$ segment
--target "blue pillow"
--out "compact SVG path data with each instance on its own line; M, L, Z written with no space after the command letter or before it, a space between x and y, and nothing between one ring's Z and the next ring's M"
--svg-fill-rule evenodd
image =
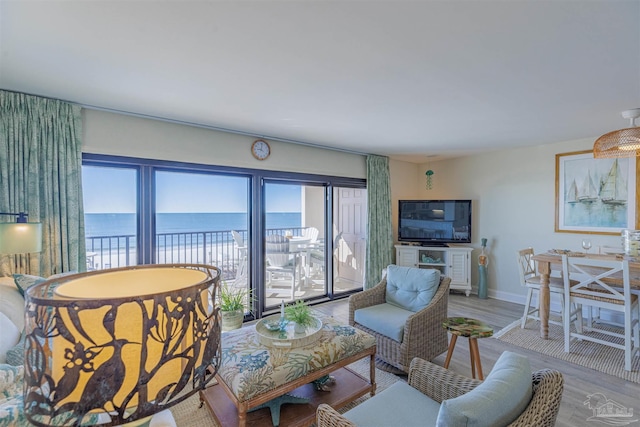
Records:
M505 426L513 422L527 407L532 397L532 373L528 359L524 356L505 350L496 362L492 370L482 383L468 393L455 398L443 401L440 408L436 425L440 427Z
M48 279L37 276L22 274L13 274L13 277L18 290L24 298L25 291L31 287L36 285L42 283Z
M13 274L14 281L20 293L24 297L26 290L31 287L52 279L58 278L77 273L77 271L71 271L63 273L55 274L47 278L43 278L43 277L24 274Z
M395 265L388 265L387 270L386 302L404 309L416 312L426 307L431 301L439 286L440 280L440 271L436 269L424 269L409 267L403 267Z

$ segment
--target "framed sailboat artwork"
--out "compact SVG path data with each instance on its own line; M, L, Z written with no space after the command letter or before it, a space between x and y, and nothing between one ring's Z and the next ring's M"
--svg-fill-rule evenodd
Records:
M624 229L638 229L636 221L636 158L612 158L594 159L592 150L578 152L556 154L556 209L555 232L606 234L619 234Z

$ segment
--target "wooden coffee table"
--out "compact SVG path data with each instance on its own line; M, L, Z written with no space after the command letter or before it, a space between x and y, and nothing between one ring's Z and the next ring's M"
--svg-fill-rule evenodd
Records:
M309 403L283 405L280 410L280 426L308 426L314 422L316 409L320 403L326 403L335 408L339 408L368 393L375 394L375 358L376 346L374 337L353 327L339 324L330 319L323 319L323 330L319 340L307 346L293 349L271 348L260 343L252 326L224 333L222 337L222 364L216 376L217 384L201 392L201 400L206 402L215 420L222 426L273 426L269 408L250 410L285 394L307 398ZM330 373L336 380L330 391L319 391L310 383ZM347 367L351 363L369 357L369 378L365 378Z

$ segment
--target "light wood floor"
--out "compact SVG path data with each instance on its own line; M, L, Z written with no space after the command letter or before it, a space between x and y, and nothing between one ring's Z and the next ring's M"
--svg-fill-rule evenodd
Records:
M487 375L502 352L506 350L512 351L525 355L529 358L532 369L550 368L558 370L563 374L565 383L561 406L556 425L562 427L602 424L597 421L586 421L589 417L594 415L592 410L584 404L590 394L601 393L608 399L633 411L635 420L640 419L640 384L627 381L550 357L490 338L478 339L483 371ZM523 309L522 305L491 299L482 300L472 295L467 297L462 294L451 293L449 300L449 315L472 317L483 321L493 326L496 333L522 316ZM468 340L458 339L449 369L464 375L471 376L469 361ZM348 304L347 299L315 306L313 307L343 322L348 322ZM443 366L446 352L431 361ZM637 420L633 425L640 425Z

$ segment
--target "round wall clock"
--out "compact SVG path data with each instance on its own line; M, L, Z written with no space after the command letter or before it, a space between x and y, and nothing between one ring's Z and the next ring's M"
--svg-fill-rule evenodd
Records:
M266 141L262 140L257 140L252 143L251 151L254 157L259 160L264 160L269 157L270 153L270 146Z

